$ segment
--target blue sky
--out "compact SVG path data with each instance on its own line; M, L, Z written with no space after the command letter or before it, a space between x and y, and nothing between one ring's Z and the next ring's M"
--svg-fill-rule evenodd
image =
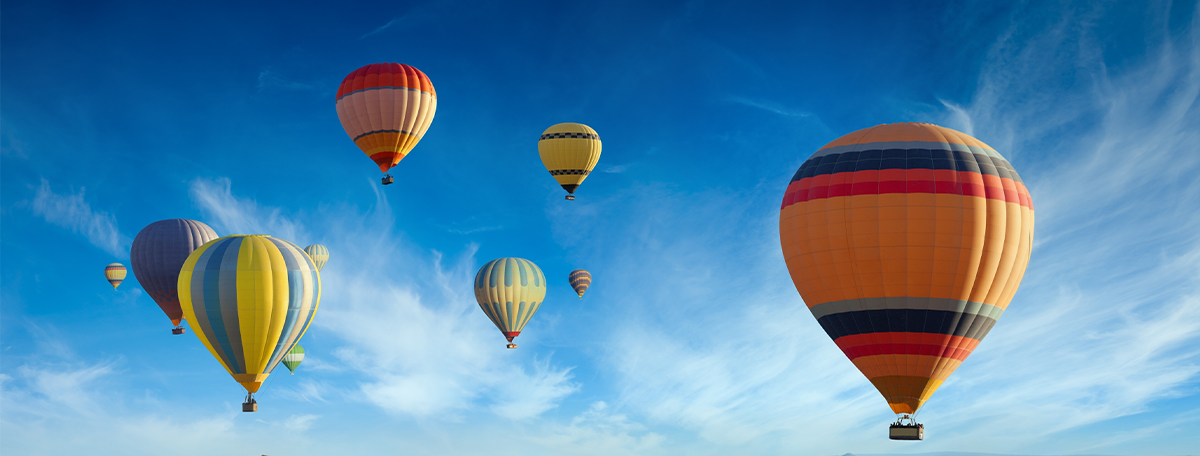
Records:
M261 6L27 1L5 3L0 32L0 447L7 454L227 454L814 454L895 454L948 451L1018 454L1198 454L1200 422L1200 15L1195 2L884 2L837 6L698 2L476 3L443 1L346 6L281 3ZM1035 249L1021 289L998 326L922 410L928 440L917 444L887 441L884 427L893 417L883 400L812 320L790 280L778 244L778 207L788 181L802 161L826 142L863 127L901 121L929 121L972 134L1006 155L1029 185L1037 210ZM260 412L240 413L243 391L194 338L169 336L169 323L132 276L115 292L102 278L104 264L127 261L131 239L147 223L166 218L198 218L222 235L259 233L330 246L321 306L303 342L308 356L294 376L275 374L259 396ZM393 171L397 184L379 187L377 167L346 138L333 107L340 79L360 65L387 61L410 63L428 74L440 95L437 115L423 142ZM469 282L482 263L504 255L532 259L552 278L548 299L512 350L475 304ZM600 164L570 203L539 162L535 139L548 125L566 121L587 123L605 142ZM588 268L596 278L584 301L575 300L565 276L576 267Z

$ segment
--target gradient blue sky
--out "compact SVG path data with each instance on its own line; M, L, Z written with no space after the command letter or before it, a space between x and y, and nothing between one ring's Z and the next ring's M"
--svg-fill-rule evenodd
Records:
M372 6L62 2L5 1L0 26L0 253L0 449L6 454L156 454L677 455L974 452L1029 454L1199 454L1200 448L1200 29L1197 2L879 2L837 6L700 2L382 2ZM790 281L778 242L778 206L793 171L818 147L852 130L897 121L928 121L970 133L1004 153L1028 183L1037 208L1035 250L1022 287L999 325L921 412L929 440L916 444L885 439L891 410L812 319ZM127 261L131 240L148 222L177 217L204 220L220 234L262 233L330 247L322 304L304 341L308 356L294 377L277 372L260 393L260 413L240 413L241 389L192 335L171 338L168 321L131 276L116 292L101 277L104 264ZM394 171L396 185L379 187L377 168L345 137L333 107L340 79L359 66L384 60L411 64L429 74L440 96L437 116L421 144ZM504 255L532 259L553 279L547 301L511 350L474 302L469 282L482 262ZM601 163L569 203L537 159L536 138L549 124L587 122L605 141ZM592 270L596 281L583 302L575 299L564 278L576 266Z

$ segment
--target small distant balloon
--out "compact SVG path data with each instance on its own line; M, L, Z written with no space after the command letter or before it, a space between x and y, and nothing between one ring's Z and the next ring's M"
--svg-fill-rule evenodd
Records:
M291 348L283 358L282 363L290 370L290 375L294 375L295 369L300 365L304 358L305 354L305 349L298 343Z
M591 283L592 277L589 271L582 269L577 269L570 272L569 277L569 282L572 287L581 300L584 294L587 290Z
M574 192L596 165L601 154L602 144L596 131L587 125L576 123L561 123L552 126L543 132L538 143L539 155L544 165L556 181L570 194L566 196L566 200L574 200Z
M315 244L305 247L304 251L308 254L313 261L319 271L322 270L329 258L329 251L327 247L319 244Z
M541 269L531 261L519 258L500 258L489 262L480 269L475 279L474 288L476 299L481 308L508 340L507 348L514 349L518 346L511 341L517 337L542 304L547 290L545 277Z
M115 290L122 282L127 274L126 267L120 263L111 263L105 267L105 276L108 281L113 287Z

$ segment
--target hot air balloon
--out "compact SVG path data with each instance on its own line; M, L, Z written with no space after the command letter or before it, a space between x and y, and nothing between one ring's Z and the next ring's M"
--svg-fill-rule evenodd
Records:
M569 193L564 199L574 200L574 192L596 165L601 153L601 142L596 131L589 126L577 123L561 123L552 126L543 132L539 140L538 145L539 154L544 165L557 182Z
M977 346L1011 302L1029 262L1034 228L1034 213L1030 195L1011 164L992 148L967 134L930 124L904 123L878 126L856 131L825 145L804 162L787 187L780 213L781 245L791 277L808 308L831 339L882 394L898 418L890 430L892 439L915 440L923 438L923 428L912 416Z
M111 263L105 267L105 276L108 281L113 287L115 290L122 282L128 273L125 266L120 263Z
M319 271L322 270L329 257L329 250L325 246L317 244L306 246L304 250L313 261Z
M591 274L587 270L581 269L577 269L570 272L569 277L569 282L574 290L578 295L580 300L590 285L592 278Z
M300 247L288 241L265 235L231 235L208 242L189 255L179 274L178 286L181 305L197 336L218 361L248 393L243 406L243 412L257 411L257 404L253 396L271 372L303 335L318 307L321 289L319 273L311 260Z
M391 184L393 180L386 172L401 161L420 141L433 120L437 104L437 96L430 79L418 69L407 65L395 63L378 63L362 67L349 74L342 82L336 94L336 110L344 130L361 150L374 161L385 174L383 185Z
M172 329L172 334L179 335L184 333L184 328L180 325L183 315L178 298L177 285L180 270L189 254L205 243L218 238L217 234L207 225L199 221L184 219L169 219L152 223L141 230L133 241L130 254L131 266L135 276L142 287L159 306L176 327Z
M294 371L300 364L304 360L305 352L303 348L300 344L296 343L283 357L282 362L290 371L290 375L294 375Z
M514 349L518 346L511 341L518 336L543 302L546 292L546 282L543 272L531 261L519 258L500 258L489 262L480 269L476 276L474 289L476 298L481 308L508 340L507 348Z

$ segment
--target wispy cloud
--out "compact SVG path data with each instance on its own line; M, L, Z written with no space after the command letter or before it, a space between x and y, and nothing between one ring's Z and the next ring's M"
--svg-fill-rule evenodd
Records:
M470 228L462 229L450 228L446 228L446 231L457 234L466 235L483 232L492 231L496 230L503 229L503 225L496 225L492 226L485 226Z
M207 221L221 234L267 234L303 244L308 236L303 227L288 217L283 216L281 208L260 207L253 199L237 197L232 192L232 183L228 178L208 179L197 178L191 182L189 189L191 198L208 216Z
M293 431L305 431L311 428L315 421L321 416L312 414L303 414L301 415L294 415L290 416L281 424L283 427Z
M533 373L529 374L522 372L515 372L509 377L520 379L520 382L503 382L494 387L495 404L490 407L495 414L513 420L522 420L537 416L557 406L564 397L577 391L581 385L571 382L570 369L556 369L550 365L549 359L539 363L535 357Z
M316 88L316 85L297 81L285 77L273 70L268 68L260 71L258 77L257 89L262 90L266 89L296 91L303 90L312 90Z
M629 164L623 164L619 165L599 165L595 170L596 172L613 174L617 174L622 173L629 169L631 165Z
M228 412L215 414L193 410L179 404L160 404L127 395L115 385L124 385L130 372L120 368L121 360L82 362L72 355L59 353L32 358L17 366L14 375L0 374L0 397L4 398L0 412L0 424L4 437L3 448L6 454L76 455L80 448L89 448L94 455L160 455L165 447L175 454L198 455L244 453L247 448L271 448L291 454L301 454L305 451L326 454L337 449L321 442L302 443L318 417L310 414L293 415L277 423L269 423L247 419L231 408Z
M652 432L643 425L629 420L625 415L613 412L605 402L597 401L581 414L573 418L569 424L555 424L547 426L545 430L532 437L533 442L561 452L582 455L632 455L663 454L662 445L666 439L663 435Z
M362 39L382 32L388 29L397 24L401 23L406 16L401 16L393 19L371 31L359 37Z
M118 258L126 257L128 239L120 234L115 216L103 211L94 211L85 198L85 189L81 187L78 193L59 194L52 191L49 181L43 178L35 193L31 208L34 213L44 218L47 222L70 230L75 233L83 235L91 244Z
M208 214L213 226L222 233L264 233L304 242L316 241L312 232L322 233L321 242L331 249L331 259L322 272L323 288L321 306L309 334L331 333L347 344L332 351L335 358L361 378L355 395L346 391L332 392L335 396L357 397L396 415L453 419L466 411L482 407L509 419L529 419L557 406L561 399L577 390L568 369L552 366L548 360L532 360L530 368L521 366L522 353L505 349L503 337L479 310L470 290L476 267L473 244L447 266L441 253L418 250L401 242L402 234L394 231L395 220L385 195L377 191L374 208L366 214L350 207L332 208L306 218L307 224L277 208L263 207L253 200L236 196L228 179L194 181L191 188L193 200ZM325 385L312 384L289 393L307 400L319 400L332 394ZM310 226L316 219L323 223Z
M760 100L731 95L725 98L726 101L732 103L750 107L762 110L784 116L799 118L815 118L814 114L810 112L785 106L779 103L768 100Z
M431 20L434 16L429 8L439 8L439 4L435 3L418 6L407 13L398 17L393 18L386 23L360 36L360 40L371 36L376 35L393 28L397 28L417 22Z
M18 158L28 158L27 145L13 133L13 128L9 123L0 118L0 155Z

